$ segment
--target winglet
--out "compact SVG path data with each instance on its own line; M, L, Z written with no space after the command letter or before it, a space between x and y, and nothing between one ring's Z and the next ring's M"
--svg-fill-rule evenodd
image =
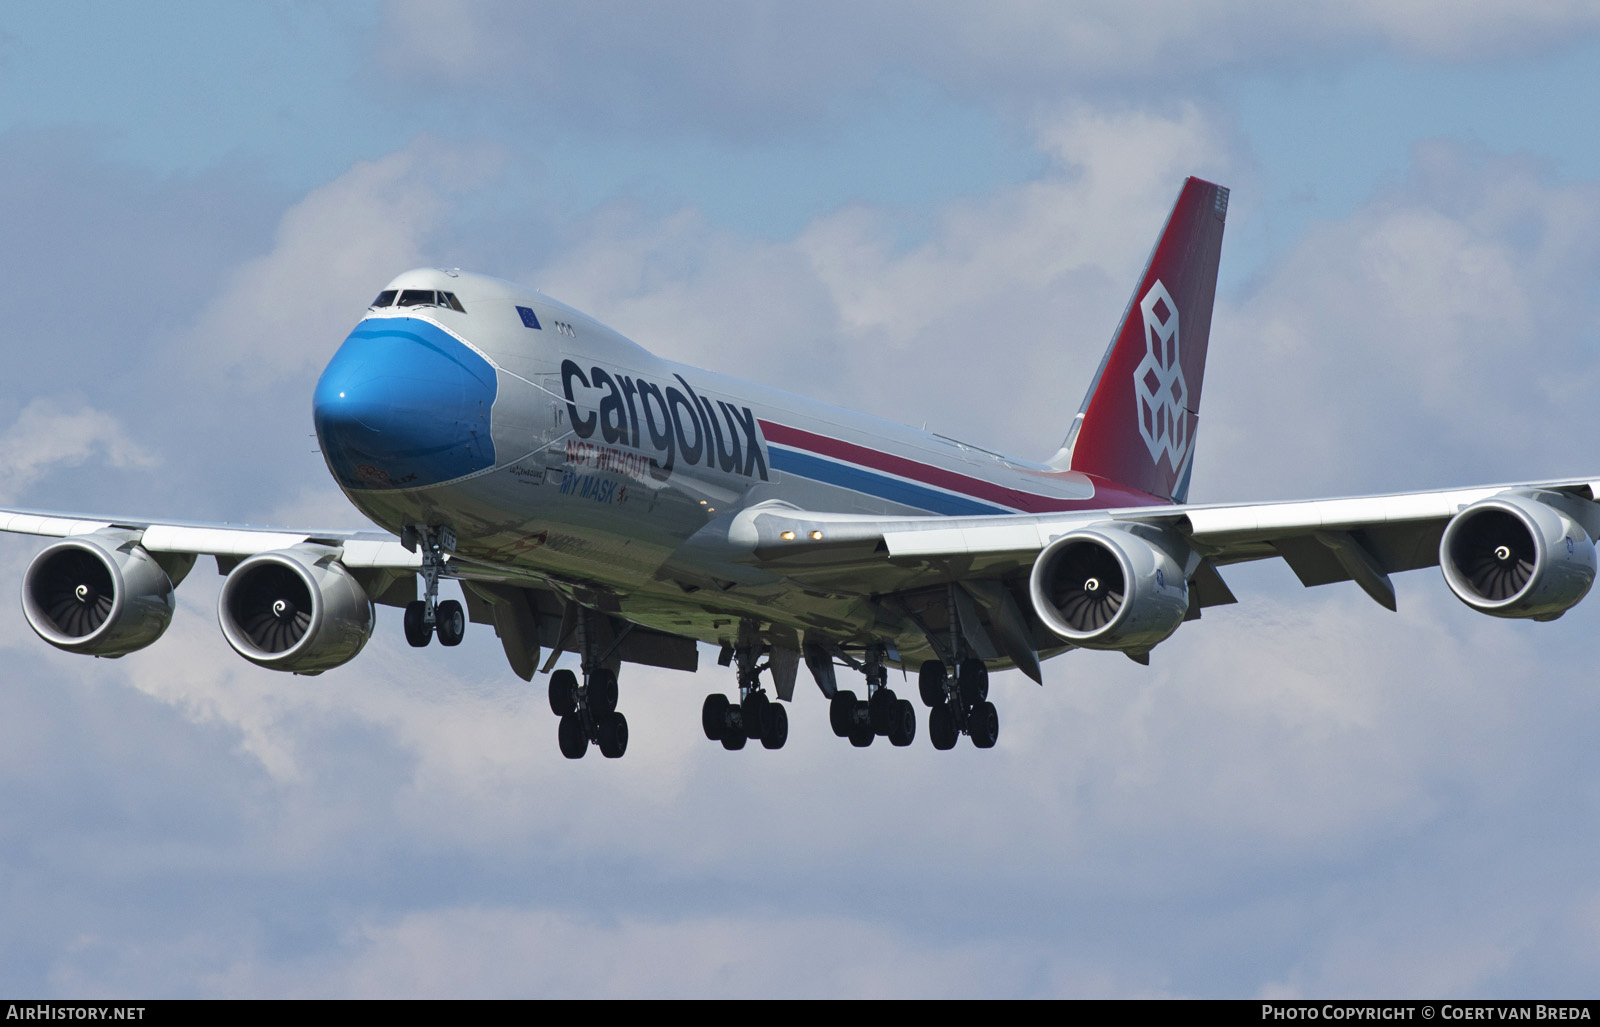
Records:
M1229 189L1191 177L1185 182L1061 450L1050 465L1085 472L1180 504L1187 500L1203 375Z

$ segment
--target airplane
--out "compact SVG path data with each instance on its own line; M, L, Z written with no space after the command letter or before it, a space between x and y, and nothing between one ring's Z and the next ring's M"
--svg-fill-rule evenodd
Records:
M172 619L175 589L204 555L224 574L217 614L227 644L258 667L316 675L352 660L373 635L376 604L400 607L408 643L460 645L469 622L493 626L513 672L527 682L544 673L562 754L623 756L630 736L617 685L624 662L696 672L701 642L716 647L738 690L705 697L702 732L727 749L783 747L801 663L828 701L831 730L855 746L912 744L920 722L914 705L889 688L889 668L914 669L933 747L995 746L1000 720L987 691L990 671L1013 667L1042 685L1041 661L1074 649L1116 651L1147 665L1151 650L1207 608L1236 602L1221 570L1235 563L1281 557L1306 586L1352 581L1390 611L1397 607L1391 573L1439 565L1448 588L1470 608L1492 616L1552 621L1584 597L1596 576L1597 481L1576 479L1309 501L1187 504L1228 189L1193 177L1185 181L1062 446L1043 463L1007 457L954 439L662 359L592 318L532 289L456 269L407 270L384 287L323 370L312 397L315 432L329 471L352 505L383 530L325 532L0 509L0 530L53 537L23 574L23 614L44 641L70 652L117 658L155 643ZM441 579L457 580L466 603L438 598ZM841 668L863 675L860 693L840 686ZM565 652L577 655L578 671L554 666Z

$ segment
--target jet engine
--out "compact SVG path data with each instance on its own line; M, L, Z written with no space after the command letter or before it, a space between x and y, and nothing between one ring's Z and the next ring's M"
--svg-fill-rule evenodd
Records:
M358 655L375 627L373 603L351 573L337 560L335 552L321 547L299 546L253 556L240 563L225 579L219 600L219 621L226 640L236 652L253 663L271 669L311 675L339 666Z
M1451 520L1440 539L1440 564L1449 587L1464 603L1478 611L1500 617L1553 620L1586 596L1596 575L1596 547L1584 527L1556 505L1565 498L1546 494L1542 499L1527 494L1503 493L1470 505Z
M1030 578L1030 595L1036 613L1052 631L1079 647L1143 652L1170 636L1184 620L1189 608L1187 581L1181 567L1165 550L1129 532L1111 527L1076 530L1053 541L1037 557Z
M148 551L128 539L96 533L68 538L50 544L35 557L25 572L22 591L24 615L35 632L48 643L70 652L115 658L140 649L155 641L168 628L175 606L172 581Z

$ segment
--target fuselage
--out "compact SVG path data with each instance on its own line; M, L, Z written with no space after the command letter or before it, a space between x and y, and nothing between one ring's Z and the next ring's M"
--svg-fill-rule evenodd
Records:
M925 431L659 358L614 330L536 291L466 272L425 269L406 272L389 284L330 361L315 390L314 419L322 452L341 489L368 518L397 535L406 525L449 525L457 537L456 558L566 588L606 594L633 620L710 642L726 640L741 619L870 634L869 579L835 589L798 589L754 568L719 563L715 543L738 513L761 503L843 515L974 516L1139 506L1162 500L1077 472L1008 458Z

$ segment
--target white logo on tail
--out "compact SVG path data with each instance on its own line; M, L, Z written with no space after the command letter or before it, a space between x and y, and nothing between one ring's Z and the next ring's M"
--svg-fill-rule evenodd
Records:
M1163 453L1167 454L1174 472L1180 468L1189 446L1187 418L1187 387L1182 371L1180 356L1178 308L1158 279L1140 301L1148 351L1134 374L1140 431L1155 463L1159 463Z

